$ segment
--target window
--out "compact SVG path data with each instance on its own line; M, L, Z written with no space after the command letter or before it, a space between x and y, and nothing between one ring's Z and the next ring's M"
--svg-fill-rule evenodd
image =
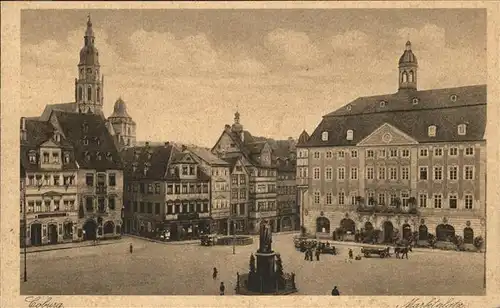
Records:
M397 180L397 168L395 167L391 167L389 168L390 180Z
M404 207L408 207L410 205L408 204L409 198L409 193L405 192L402 192L401 195L402 206Z
M346 139L352 141L353 139L353 130L347 130Z
M467 180L473 180L474 176L474 166L464 166L464 179Z
M415 105L417 105L419 103L419 99L417 98L413 98L412 100L412 104Z
M391 149L390 152L390 157L398 157L398 150L396 149Z
M30 151L28 155L29 157L29 161L31 164L35 164L36 162L36 152L34 151Z
M401 179L404 180L409 180L409 167L401 167Z
M386 151L385 149L381 149L380 151L379 149L378 156L381 158L385 158L386 156Z
M354 167L352 168L351 169L351 180L357 180L358 178L358 168Z
M428 155L428 150L426 149L420 149L419 156L422 157L427 157Z
M147 183L147 190L148 194L152 194L153 192L153 184L149 183L148 185Z
M314 157L313 155L314 159L319 159L320 158L320 154L317 150L315 153L314 151Z
M389 205L393 206L394 204L395 206L395 201L397 198L397 194L393 193L391 193L390 196L390 200Z
M70 153L68 152L64 152L63 157L63 161L66 165L67 164L70 162Z
M109 197L108 202L108 206L110 210L115 210L115 198L113 197Z
M242 185L246 183L246 180L245 175L240 175L239 178L240 182L239 180L240 185Z
M434 180L441 181L443 178L442 174L443 172L443 167L439 166L435 166L437 167L434 167Z
M465 197L465 209L472 209L473 205L473 196L470 194L466 194Z
M357 158L358 156L358 151L356 150L351 150L351 157L353 158Z
M170 202L168 205L167 203L167 214L173 214L173 206Z
M383 107L382 108L386 106L386 101L380 101L379 105L381 106L379 107ZM405 74L404 76L406 76Z
M173 186L172 184L168 184L167 187L167 194L172 194L173 192Z
M337 172L337 179L340 180L344 180L345 178L345 168L343 167L338 167Z
M327 205L331 205L332 203L332 193L327 193L326 196L326 203Z
M436 126L432 125L428 127L428 136L431 137L435 137L436 135Z
M372 150L367 150L366 153L367 158L373 158L374 156L374 151Z
M246 199L246 188L242 188L241 190L240 188L239 198L242 199Z
M326 157L327 159L331 159L332 157L332 152L331 151L327 151L326 153Z
M453 194L451 195L449 195L449 208L452 209L456 209L457 207L457 195Z
M434 208L442 208L442 195L440 194L434 194Z
M450 100L453 102L456 102L458 97L456 97L458 96L454 94L450 96Z
M427 195L425 194L419 194L419 207L426 208L427 206Z
M94 175L90 173L87 173L86 176L86 185L89 186L93 186L94 184Z
M232 198L234 199L238 199L238 190L236 189L232 189Z
M454 147L453 147L449 149L449 155L452 156L457 156L458 154L458 148Z
M332 169L331 167L327 167L326 169L325 176L326 180L332 180Z
M85 136L83 140L83 145L88 145L89 143L87 138L86 140Z
M409 149L403 149L401 152L401 156L406 158L410 157L410 153Z
M340 205L344 205L345 203L345 193L343 192L339 192L338 199L338 204Z
M90 212L94 211L93 210L94 205L93 198L91 197L87 197L86 200L86 210Z
M114 173L110 173L108 176L108 185L111 186L116 186L116 174Z
M43 163L49 163L49 153L47 152L43 152Z
M458 126L458 135L466 135L466 124L461 124L459 125Z
M439 156L443 156L443 149L441 148L435 148L434 151L434 156L441 157Z
M351 199L351 205L355 205L356 203L356 195L355 193L351 193L350 197Z
M322 131L322 138L321 136L322 140L323 141L328 141L328 132L324 131L323 133Z
M465 150L465 155L468 156L473 156L474 154L474 148L472 147L466 147Z
M54 163L56 163L56 164L60 163L60 160L59 153L55 152L53 153L52 154Z
M92 98L92 88L89 86L87 89L87 99L89 102Z
M345 152L343 150L339 150L337 154L338 158L344 158L345 156Z
M386 171L385 167L379 167L378 170L378 179L381 180L385 180L386 176Z
M313 178L316 180L320 179L320 169L319 167L315 167L313 170Z
M58 175L54 175L54 180L53 178L54 182L54 186L59 186L60 184L60 176Z
M145 193L145 184L143 183L139 183L139 192L141 193Z
M456 166L450 166L448 167L449 169L449 180L457 180L458 176L458 167Z
M367 167L366 178L369 180L373 180L374 178L374 168L372 167Z
M419 169L419 180L428 180L428 167L426 166L421 166Z
M319 204L320 202L320 194L317 190L315 193L314 191L314 202L315 204Z
M381 205L385 205L385 194L381 193L379 193L378 198L378 204Z
M231 176L232 182L233 185L237 185L238 183L238 177L237 175L233 175Z
M160 214L160 203L155 203L155 214Z

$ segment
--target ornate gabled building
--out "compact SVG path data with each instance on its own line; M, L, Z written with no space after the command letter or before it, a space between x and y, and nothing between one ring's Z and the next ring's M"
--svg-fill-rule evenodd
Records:
M299 204L303 208L301 220L307 232L330 236L336 228L352 233L361 229L378 229L382 231L381 241L390 241L395 233L399 233L402 238L408 238L411 232L418 231L420 240L426 240L429 233L436 234L438 242L445 242L457 235L463 236L465 243L471 244L475 236L485 235L486 181L486 85L426 90L417 90L418 63L409 41L398 63L399 88L396 93L364 97L359 98L324 116L310 137L304 131L298 140L297 183L299 191Z
M276 186L277 169L273 163L272 150L271 146L265 138L254 137L247 131L243 129L243 125L240 122L240 114L236 111L233 126L226 125L224 130L216 143L211 152L223 159L240 158L245 168L249 174L249 197L248 224L247 228L249 232L254 233L258 232L258 228L261 220L269 220L275 232L277 228Z
M115 102L113 114L106 120L103 112L104 100L104 76L101 72L101 67L99 61L99 52L96 46L93 26L89 15L87 22L87 27L84 36L84 44L80 51L78 66L78 76L75 80L74 87L74 102L55 104L48 104L39 118L40 121L48 121L52 111L59 111L69 113L92 114L100 116L106 123L106 127L112 136L119 150L125 148L134 146L136 141L136 124L127 112L125 102L120 98Z
M121 233L121 221L123 174L120 156L100 115L69 113L58 111L52 111L47 121L21 119L20 133L21 137L21 164L26 172L26 188L25 199L26 205L27 245L40 245L100 238L118 237Z

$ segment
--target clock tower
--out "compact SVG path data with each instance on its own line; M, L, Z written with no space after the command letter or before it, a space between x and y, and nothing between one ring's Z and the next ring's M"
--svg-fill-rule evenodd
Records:
M87 26L84 38L84 45L80 52L80 60L78 66L78 78L75 78L75 99L77 108L77 112L84 113L92 113L102 115L103 97L103 90L104 76L100 76L99 54L94 41L95 39L91 20L89 14L87 22Z

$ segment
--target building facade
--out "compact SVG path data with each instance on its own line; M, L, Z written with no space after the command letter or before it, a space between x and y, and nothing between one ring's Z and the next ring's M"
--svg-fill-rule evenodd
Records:
M297 205L296 160L288 158L277 158L277 202L278 216L279 218L276 232L297 230L300 225L300 219Z
M121 221L123 174L121 161L111 136L107 130L101 117L91 114L81 114L53 111L47 121L21 118L21 163L26 172L26 205L27 245L43 245L99 238L119 237L121 233Z
M234 233L241 234L248 233L248 217L250 200L249 197L250 180L249 172L242 159L242 158L237 157L232 159L227 159L231 166L230 173L230 180L231 178L230 186L231 194L230 198L231 206L231 223L229 231L230 235Z
M339 227L351 233L361 229L378 229L382 231L380 241L390 241L397 229L403 238L408 238L411 232L418 231L420 240L426 240L429 233L436 235L438 241L448 241L452 235L461 235L466 243L471 244L475 236L485 235L486 181L486 85L481 85L429 90L417 90L417 60L412 50L411 43L407 42L405 50L399 61L398 71L399 89L397 93L359 98L325 116L310 137L304 131L298 141L297 184L301 209L301 222L309 233L330 236Z

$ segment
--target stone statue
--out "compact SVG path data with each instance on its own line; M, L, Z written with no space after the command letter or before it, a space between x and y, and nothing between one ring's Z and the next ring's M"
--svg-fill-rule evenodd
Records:
M270 226L268 222L266 221L267 222L262 222L260 225L260 245L259 250L262 252L271 252L272 235Z

